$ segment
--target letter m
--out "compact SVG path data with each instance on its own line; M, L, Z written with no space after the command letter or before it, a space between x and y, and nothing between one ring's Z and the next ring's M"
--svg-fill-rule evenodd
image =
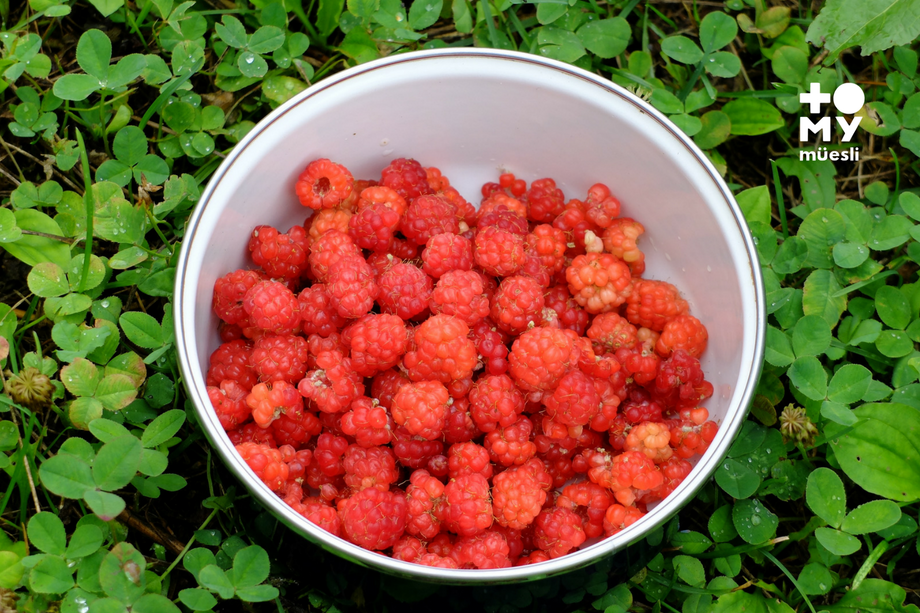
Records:
M809 117L802 117L800 120L800 125L799 138L800 142L809 142L809 133L816 133L820 130L822 140L826 142L830 141L831 122L829 117L824 117L814 124Z

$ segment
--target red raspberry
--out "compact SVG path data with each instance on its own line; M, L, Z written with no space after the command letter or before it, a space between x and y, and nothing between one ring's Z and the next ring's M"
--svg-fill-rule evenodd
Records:
M360 318L342 332L343 339L351 348L351 363L355 371L363 377L371 377L394 366L398 363L408 347L408 339L406 327L402 319L395 315L370 313Z
M557 558L580 546L586 539L581 518L573 510L557 507L541 512L534 521L534 544L540 549L544 551L552 558Z
M609 537L623 530L643 517L645 514L634 506L624 506L615 502L607 509L603 523L605 536Z
M345 452L343 460L345 471L344 479L347 486L356 491L360 491L367 488L376 488L383 491L388 491L391 484L398 480L399 474L392 450L387 447L373 447L367 448L357 445L350 445Z
M449 271L459 270L468 271L472 268L473 259L472 244L470 240L453 233L439 233L429 238L421 255L423 261L422 270L434 279L438 279Z
M410 200L400 226L400 230L406 238L417 245L425 245L429 239L438 234L445 233L457 234L460 230L457 214L456 206L446 199L436 195L423 195Z
M559 384L550 397L544 399L547 415L557 422L570 427L578 427L587 425L600 409L600 400L596 392L592 378L577 370L572 370L561 378Z
M235 380L228 379L221 382L219 387L208 385L207 390L209 399L224 430L232 430L249 419L251 412L245 401L248 391Z
M395 427L385 407L381 406L376 400L362 396L354 400L351 405L351 410L343 414L341 420L341 427L343 432L355 438L357 444L363 447L373 447L390 443L392 438L392 429Z
M427 308L432 291L432 279L413 264L400 263L391 267L380 276L378 282L379 291L378 302L383 312L397 315L404 320L408 320L422 312Z
M484 445L494 462L503 466L521 465L533 457L537 450L531 439L533 428L532 422L526 416L521 416L515 423L507 427L497 429L487 434L484 440Z
M457 317L472 327L489 313L489 299L483 295L484 289L480 275L472 271L451 270L447 272L437 281L429 301L429 307L432 313L450 315Z
M354 179L350 172L343 166L326 159L319 159L310 162L299 177L295 187L295 191L301 204L314 210L335 208L351 195L354 185Z
M589 322L589 316L572 297L565 285L557 285L549 289L545 294L545 308L552 309L557 315L557 319L561 328L575 331L579 336L584 335Z
M400 258L394 256L390 253L371 253L367 258L367 262L374 271L375 281L379 281L380 276L394 266L403 262Z
M426 466L428 471L434 476L440 479L447 477L449 472L447 455L439 454L430 458Z
M564 232L548 224L537 225L526 237L526 251L538 256L543 267L551 274L561 271L565 264L566 238Z
M605 251L616 256L627 263L633 276L639 276L645 271L645 257L643 252L638 248L637 243L639 237L645 230L642 224L630 218L621 218L612 220L610 225L603 231L603 242Z
M658 354L664 357L670 356L673 350L683 350L696 359L705 351L708 339L708 332L706 328L698 319L691 315L687 314L677 316L666 323L654 348Z
M380 405L388 409L392 406L392 400L395 395L402 386L410 382L407 376L402 371L395 369L390 369L377 374L373 379L371 389L371 396L378 401Z
M543 222L551 222L565 209L565 200L563 192L557 188L553 179L546 178L533 181L524 196L528 209L528 217L534 221Z
M512 197L503 192L498 191L484 198L477 213L477 219L481 221L483 217L491 213L504 209L516 214L521 218L526 220L527 216L526 206L522 201Z
M551 559L547 553L541 550L536 550L522 557L515 562L514 566L521 566L545 562Z
M696 407L699 403L712 395L713 391L712 384L704 380L704 376L699 361L682 349L677 349L665 360L661 363L652 392L655 397L668 406L691 406Z
M439 440L429 440L412 434L404 427L399 426L393 432L393 440L392 447L398 462L402 465L412 469L426 467L432 458L443 453L443 443Z
M332 264L329 270L328 291L337 309L339 315L347 319L355 319L369 312L373 306L379 290L374 278L373 270L361 256L346 256Z
M271 423L271 428L274 438L279 445L287 445L297 447L302 446L314 436L319 435L322 431L322 424L316 415L308 411L303 411L298 413L283 413Z
M489 530L470 536L464 536L458 539L451 550L451 556L456 562L460 568L474 568L483 569L506 568L511 566L511 560L509 556L510 549L504 534L494 530Z
M445 485L422 468L413 472L410 478L410 484L406 487L407 510L408 519L406 529L407 533L428 540L434 538L441 530L441 524L440 515L445 493Z
M317 212L308 218L309 224L307 231L308 235L313 242L327 232L334 229L341 232L348 233L349 223L353 213L347 210L335 209L325 209Z
M357 213L350 218L349 222L348 233L358 247L378 252L385 252L391 247L395 233L399 227L400 219L399 212L383 203L372 202L359 209ZM370 188L374 189L386 189L384 188Z
M511 276L502 280L498 290L492 298L490 315L493 321L508 334L517 335L532 327L540 320L544 306L543 288L534 279L523 276Z
M647 505L664 499L676 490L677 488L692 471L693 467L688 460L677 457L672 457L658 466L664 478L663 483L657 488L640 493L637 497L637 502Z
M428 549L429 553L433 553L442 556L449 557L453 548L453 536L447 532L442 532L428 542Z
M547 497L547 493L543 487L549 483L550 477L543 467L541 460L530 460L540 465L539 469L545 477L545 481L539 480L534 474L532 467L527 465L511 468L496 475L493 480L492 494L493 498L493 511L497 522L503 526L509 527L517 530L522 530L532 523L534 519L541 511Z
M586 211L586 217L595 225L599 228L607 228L611 226L619 216L621 207L620 202L615 197L611 195L608 186L598 183L589 188L587 197L585 201ZM621 255L615 254L622 259Z
M489 227L493 226L499 229L518 235L526 237L529 231L529 227L526 218L517 212L503 206L498 207L478 215L478 219L477 226L480 230Z
M321 411L327 413L337 413L346 410L354 400L365 393L362 378L352 369L351 360L338 351L324 351L317 356L317 370L309 371L299 383L297 389L303 397L312 400Z
M337 505L344 535L346 539L366 549L381 551L390 547L403 535L407 519L407 507L404 493L400 491L395 492L385 491L371 487L358 492L349 498L340 500Z
M280 451L267 445L249 442L245 442L236 446L236 451L258 478L272 490L279 493L284 489L284 485L288 478L289 470L288 465L284 462Z
M526 181L519 179L512 173L506 172L501 175L499 181L499 186L504 189L508 190L514 197L522 197L526 191Z
M621 406L621 412L627 421L631 424L635 425L644 422L662 422L663 407L656 401L644 390L640 388L633 388L630 393L629 399Z
M404 357L404 364L407 369L409 377L414 381L435 380L447 384L453 381L467 378L471 376L478 358L475 346L468 337L469 327L460 318L441 314L430 317L415 330L414 338L416 350L407 352Z
M317 334L312 334L308 336L307 341L309 355L307 363L309 371L317 368L316 357L321 353L327 351L338 351L346 356L350 350L350 346L340 333L332 333L327 337L323 337Z
M589 313L600 313L613 310L625 302L629 294L631 277L627 265L614 256L607 254L590 253L577 256L566 270L566 279L574 299Z
M429 553L421 556L417 561L418 564L435 567L453 569L460 568L452 558L439 556L435 554Z
M328 283L329 268L336 262L343 257L351 255L361 256L361 252L349 235L337 230L329 230L311 244L308 260L313 274L319 282Z
M266 428L284 413L296 419L303 410L303 401L293 385L285 381L272 382L256 384L246 398L246 403L252 411L253 419L258 426Z
M399 158L392 161L381 173L381 184L394 190L407 201L422 195L432 193L433 189L429 186L427 173L424 167L414 159Z
M312 463L312 451L308 449L296 450L294 446L290 444L284 444L279 449L282 453L282 458L289 468L289 480L285 487L284 497L287 501L292 500L299 504L303 497L303 493L301 483L307 467Z
M400 218L405 214L407 207L407 199L391 188L384 186L372 185L361 191L357 205L359 211L364 208L373 205L383 205L397 213Z
M303 227L294 225L285 235L273 227L260 225L253 230L248 247L253 261L264 270L270 277L277 278L281 277L295 279L301 276L308 265L307 260L309 245L309 240L306 232Z
M440 437L446 425L449 412L448 404L451 400L447 390L439 381L421 381L404 385L395 395L391 409L394 420L397 424L406 428L410 434L429 440L433 440Z
M670 444L674 449L675 455L683 459L688 459L696 455L703 455L717 434L718 426L714 422L708 421L701 425L697 425L688 420L670 421Z
M301 291L297 298L301 315L303 333L307 335L314 334L326 337L335 332L345 325L346 320L339 315L336 307L329 293L326 285L318 283Z
M221 320L229 324L241 324L247 320L248 316L243 305L244 298L249 290L263 280L262 276L257 272L252 270L236 270L220 278L215 282L212 305L213 310Z
M686 315L689 311L689 305L680 295L676 287L669 283L660 281L636 279L631 292L627 297L626 318L637 327L644 327L660 332L668 321L680 315Z
M522 236L493 227L486 227L477 232L474 242L474 259L477 265L491 275L503 277L515 274L524 265L524 240Z
M488 375L480 378L470 393L470 410L472 417L479 429L483 432L490 432L499 427L506 427L514 424L524 409L524 397L511 378L503 374L494 376Z
M576 199L572 199L566 205L563 211L553 220L552 225L565 233L567 245L577 250L583 250L585 247L585 234L588 230L593 231L598 230L597 226L587 218L587 207L585 203Z
M223 381L230 380L235 381L248 390L258 381L257 376L250 364L250 358L253 348L243 340L234 340L223 344L211 354L206 380L207 386L219 386Z
M469 409L469 400L466 398L455 399L450 406L450 410L446 427L444 432L445 440L448 444L467 442L479 437L481 433L471 416Z
M349 446L347 439L332 434L327 431L318 436L313 456L313 462L310 468L316 468L327 477L333 477L344 474L345 470L342 457ZM307 481L310 486L318 488L319 484Z
M673 450L670 446L671 433L666 424L658 422L643 422L632 428L626 438L625 449L642 453L657 464L664 462L672 456Z
M549 328L534 328L521 334L513 344L509 357L509 374L521 389L528 391L552 391L569 367L577 358L572 340L561 330Z
M267 334L255 340L250 358L250 362L259 380L263 382L274 381L285 381L292 384L299 382L305 375L307 370L308 348L307 342L302 337L287 334L277 335Z
M504 374L508 368L507 356L509 352L506 343L509 339L507 334L499 329L490 318L486 317L479 321L472 327L470 335L485 364L487 373L491 375Z
M409 241L396 238L394 240L389 253L395 257L405 261L414 260L419 257L419 246Z
M618 501L623 504L632 504L635 499L635 490L651 490L663 484L663 476L655 463L642 453L634 451L626 451L610 459L609 453L599 450L585 453L591 467L588 471L588 476L591 481L612 490Z
M566 508L577 513L582 519L582 525L587 538L592 538L600 536L604 533L604 519L607 509L614 501L609 491L602 487L591 482L581 482L566 486L555 502L556 506Z
M433 193L444 189L450 186L450 180L436 167L425 167L426 177L429 186Z
M477 473L488 479L492 477L493 469L488 451L484 447L472 442L460 442L452 445L448 452L448 475L453 479L466 474Z
M392 557L399 560L414 563L419 563L419 559L424 555L428 554L425 544L421 542L418 538L405 534L392 546ZM409 523L411 523L411 514L409 518Z
M243 307L252 325L260 330L277 334L286 334L295 332L300 326L300 316L298 302L292 291L282 283L270 280L266 280L258 283L248 290L243 299Z
M233 430L226 431L230 442L236 446L242 443L254 443L267 445L273 448L277 447L272 428L262 428L252 421L244 425Z
M637 341L637 329L624 318L613 312L606 312L596 316L587 331L587 335L593 342L594 350L599 354L612 354L622 347L628 349L633 348Z
M311 497L309 498L304 498L301 504L301 508L297 511L308 520L324 529L335 536L341 536L341 522L335 508L329 505L320 498Z
M489 483L483 476L477 473L470 473L453 479L446 485L445 490L446 501L443 507L443 515L442 520L449 530L461 536L473 536L486 530L492 523L493 517Z

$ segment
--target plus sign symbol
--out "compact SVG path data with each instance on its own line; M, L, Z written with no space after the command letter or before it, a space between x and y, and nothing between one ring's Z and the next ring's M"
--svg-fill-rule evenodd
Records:
M858 116L849 122L842 115L851 115L859 111L865 103L865 95L861 88L853 83L845 83L836 88L832 95L822 91L819 83L811 82L809 86L809 91L798 94L800 102L807 105L809 114L823 114L822 105L832 103L839 114L835 119L843 130L842 142L849 142L862 118ZM821 132L823 142L831 142L831 122L830 117L823 117L817 122L813 122L809 117L801 117L800 122L800 142L808 142L810 134Z

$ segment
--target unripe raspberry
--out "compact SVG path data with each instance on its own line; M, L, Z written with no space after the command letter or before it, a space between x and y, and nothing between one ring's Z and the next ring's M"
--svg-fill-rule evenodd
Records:
M314 241L327 232L334 229L347 234L349 226L349 222L353 214L350 210L336 209L324 209L317 212L308 219L310 226L305 226L311 241Z
M643 512L633 506L624 506L615 502L607 509L603 523L605 536L611 536L621 531L636 522L644 516Z
M638 248L637 243L639 236L645 232L643 225L630 218L621 218L610 221L612 222L603 232L604 250L627 263L633 276L640 276L645 271L645 257L642 251Z

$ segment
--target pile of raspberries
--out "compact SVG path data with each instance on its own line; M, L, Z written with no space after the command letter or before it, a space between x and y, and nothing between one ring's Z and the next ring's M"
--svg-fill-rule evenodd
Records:
M297 198L312 211L304 223L285 231L257 225L247 247L256 268L236 270L215 281L213 302L223 344L211 355L206 385L214 410L231 441L253 472L299 514L338 537L400 560L444 568L498 568L548 561L627 528L674 490L691 471L690 458L707 450L718 429L700 403L713 394L698 361L707 344L707 331L672 284L644 278L645 258L637 243L644 226L620 214L620 203L603 183L592 186L584 198L567 200L551 178L526 182L509 173L483 186L479 209L464 199L439 170L410 159L394 159L376 180L356 180L346 168L325 158L311 162L296 182Z

